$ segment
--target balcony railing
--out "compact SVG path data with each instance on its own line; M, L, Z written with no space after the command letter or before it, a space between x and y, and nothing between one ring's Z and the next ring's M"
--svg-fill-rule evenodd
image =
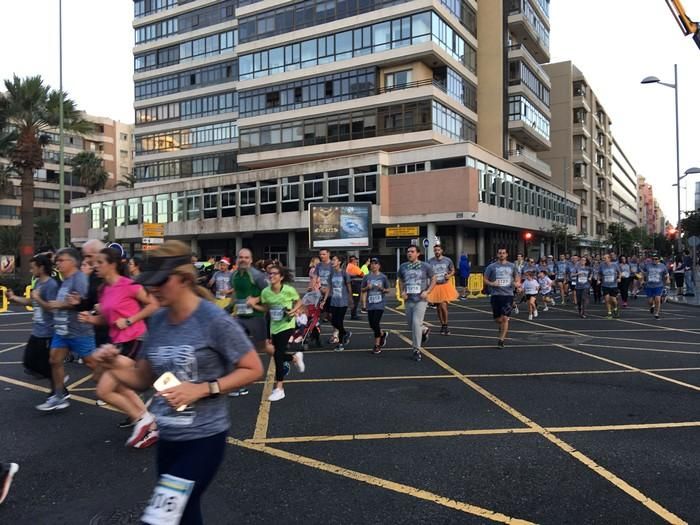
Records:
M448 92L447 91L446 85L434 79L423 79L425 80L420 80L406 83L398 84L388 87L387 86L377 89L377 93L378 95L395 91L400 90L432 85L438 88L444 92Z

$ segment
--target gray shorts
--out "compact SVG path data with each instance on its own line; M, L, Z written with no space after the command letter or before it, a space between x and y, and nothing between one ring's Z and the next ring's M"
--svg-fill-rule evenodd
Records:
M260 344L265 343L268 338L266 324L266 320L264 316L256 316L252 317L238 317L237 319L244 328L249 337L256 346Z

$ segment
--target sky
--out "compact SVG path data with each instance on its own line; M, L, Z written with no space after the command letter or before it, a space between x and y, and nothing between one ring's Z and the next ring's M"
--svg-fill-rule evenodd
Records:
M552 0L550 12L551 35L550 50L552 61L572 60L584 74L612 121L612 132L638 173L647 177L666 215L675 221L676 209L675 123L673 90L659 85L640 85L641 78L653 75L666 82L673 83L673 64L677 62L679 70L680 144L681 171L700 165L700 151L695 126L700 124L700 51L689 37L684 37L663 0ZM133 4L131 0L63 0L64 88L80 107L91 114L110 117L125 122L133 122L133 33L132 26ZM0 50L0 79L10 78L13 72L21 76L40 74L52 87L59 85L58 46L58 0L2 0L0 4ZM694 183L700 175L691 175L682 182L682 209L693 209ZM700 20L700 0L682 0L690 18Z

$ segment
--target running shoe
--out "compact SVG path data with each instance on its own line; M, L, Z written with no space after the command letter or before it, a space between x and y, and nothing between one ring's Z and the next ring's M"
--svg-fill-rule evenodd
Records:
M334 351L339 352L341 352L345 350L344 345L340 344L338 344L334 349Z
M497 343L497 347L500 349L503 349L505 345L505 341L503 339L499 339Z
M548 312L549 310L548 306L545 306L543 309L544 312Z
M659 314L655 314L654 317L657 321L660 317Z
M580 316L582 319L586 319L587 317L585 313L581 313Z
M375 345L372 351L370 352L374 355L378 355L381 354L382 350L381 351L381 346Z
M423 328L421 340L421 345L424 345L429 339L430 332L430 328L425 326Z
M516 304L513 309L514 314L519 314L519 308Z
M228 397L238 397L247 395L250 391L246 388L240 388L240 389L233 391L228 394ZM285 375L285 377L289 370L289 367L287 366Z
M344 335L342 343L343 346L348 345L351 339L352 335L352 331L348 331L345 333L345 337Z
M156 429L152 429L147 432L143 439L133 445L133 448L138 449L144 449L149 447L157 442L159 438L159 431Z
M538 316L538 311L536 307L535 310L533 311L533 315L536 319Z
M616 307L613 311L613 314L614 318L618 318L620 317L619 313L619 309L617 308Z
M67 408L70 404L67 396L63 395L54 394L47 398L45 402L41 404L36 406L37 410L48 412L48 411L61 410Z
M0 466L0 505L4 502L9 492L10 487L14 476L19 470L19 465L16 463L2 463Z
M126 418L118 423L118 427L124 429L133 427L136 423L130 419L132 418L127 417Z
M444 325L443 335L448 336L450 335L450 331L448 325Z
M650 314L654 314L655 307L653 304L651 307L650 305L649 312Z
M150 426L156 421L154 417L151 413L147 412L137 421L136 421L131 435L124 446L133 447L144 439L150 430Z
M380 339L380 345L381 347L385 347L386 345L389 333L388 331L383 331L381 336Z
M422 359L422 354L420 350L416 349L414 349L413 352L413 360L417 361L415 362L420 362Z
M532 321L533 319L533 315L531 314L528 315L528 320Z
M613 313L609 311L608 313L607 311L606 319L611 319L613 318L612 314Z
M294 364L300 373L304 373L305 371L305 366L303 352L296 352L294 355Z
M272 402L281 400L285 398L285 393L284 389L280 388L275 388L267 399Z
M95 405L101 407L106 406L107 404L106 402L100 399L97 399Z

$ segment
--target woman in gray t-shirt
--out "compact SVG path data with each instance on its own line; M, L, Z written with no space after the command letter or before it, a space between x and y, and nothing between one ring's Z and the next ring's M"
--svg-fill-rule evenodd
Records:
M262 364L251 342L235 320L211 302L211 293L196 285L197 274L190 260L189 247L178 241L168 241L153 252L138 280L158 299L162 307L151 319L141 358L124 367L124 358L113 345L104 345L94 356L113 378L132 389L147 390L153 383L159 391L150 407L158 426L157 470L160 479L141 520L152 523L161 518L163 500L169 501L169 516L173 516L173 522L201 523L200 498L217 471L223 459L227 433L230 423L225 393L237 390L263 376ZM135 432L142 428L143 439L149 439L153 419L146 416L136 424Z

